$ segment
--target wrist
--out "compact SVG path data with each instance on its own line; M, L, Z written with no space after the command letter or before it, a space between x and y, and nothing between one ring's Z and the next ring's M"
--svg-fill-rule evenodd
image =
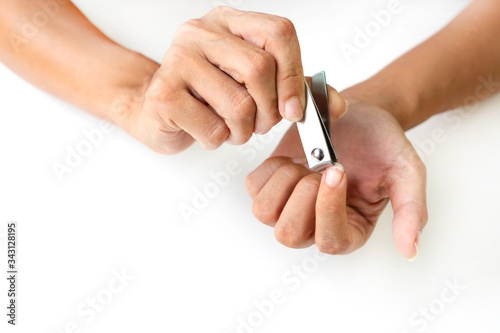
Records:
M385 110L394 116L404 130L407 130L415 126L420 122L418 118L419 102L418 95L414 94L415 90L405 86L404 80L400 81L394 78L384 78L382 74L377 74L376 76L349 88L340 93L349 101L349 107L358 103L363 103L373 105Z
M137 121L137 115L141 110L145 97L146 92L154 75L160 66L157 63L139 54L135 53L131 57L129 65L123 68L127 68L126 73L115 82L113 97L105 114L105 118L131 134L132 130L131 126Z

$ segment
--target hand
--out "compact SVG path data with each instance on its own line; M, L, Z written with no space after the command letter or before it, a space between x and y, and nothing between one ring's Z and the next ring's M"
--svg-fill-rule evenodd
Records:
M394 210L393 235L397 249L405 257L411 259L416 257L418 250L418 238L427 221L426 197L426 174L425 167L406 137L400 125L391 114L375 106L349 99L350 105L347 115L332 125L332 135L337 154L345 170L340 166L330 167L322 174L313 172L302 164L305 160L295 124L287 133L272 156L247 177L247 189L253 200L253 213L260 221L275 228L275 235L278 241L287 246L294 248L306 247L316 243L320 251L331 254L345 254L360 248L369 238L380 215L390 199Z
M128 122L129 132L158 152L175 153L189 147L196 139L204 149L215 149L225 142L232 144L242 144L249 140L253 133L266 133L283 118L296 122L302 118L305 103L304 80L299 44L293 24L285 18L259 13L241 11L227 7L219 7L200 19L191 20L180 26L174 37L172 45L166 54L160 67L154 75L143 100Z

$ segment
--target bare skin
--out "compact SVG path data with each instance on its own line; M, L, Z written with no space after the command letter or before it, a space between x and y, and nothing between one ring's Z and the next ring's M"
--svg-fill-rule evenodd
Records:
M334 144L343 167L329 167L323 175L312 172L296 161L305 154L300 150L299 139L295 125L285 136L271 157L247 177L247 190L254 199L253 210L256 217L264 223L274 226L276 238L285 245L296 248L305 247L315 243L321 251L332 254L344 254L356 250L367 241L383 209L390 200L394 211L393 236L398 251L406 258L413 259L417 256L419 236L427 222L426 196L425 192L426 174L425 167L404 134L405 130L417 125L433 115L468 103L470 95L483 99L500 91L500 2L492 0L476 0L439 33L395 61L370 79L342 92L349 102L349 113L332 125Z
M1 0L0 30L6 32L0 40L0 60L20 75L45 90L84 109L97 116L114 122L154 150L166 154L177 153L187 148L196 140L206 149L215 149L223 143L243 144L255 133L266 133L283 118L293 121L301 119L305 102L303 73L299 43L293 24L285 18L261 13L245 12L227 7L219 7L201 18L188 21L179 27L161 65L112 41L91 24L71 2L66 0ZM34 21L37 14L45 12L44 4L51 3L54 13L43 28L32 34L27 23L20 18ZM345 100L330 86L329 96L337 101L334 116L339 117L345 110Z
M283 117L292 121L300 120L304 104L303 74L298 40L292 23L284 18L260 13L244 12L224 7L218 8L199 19L188 21L177 30L171 47L166 53L161 65L112 41L91 24L73 4L66 0L52 0L54 13L44 28L27 36L21 17L31 18L42 10L43 1L21 0L0 0L0 30L5 32L0 39L0 60L20 75L41 88L99 117L112 121L154 150L166 154L176 153L188 148L196 139L205 149L215 149L223 143L242 144L254 133L265 133ZM343 165L327 169L323 175L311 172L301 164L302 152L295 126L288 132L273 155L247 178L247 189L254 199L254 215L264 223L274 226L277 239L289 247L304 247L316 243L321 251L333 254L348 253L362 246L371 234L381 212L390 200L394 210L393 232L397 250L408 259L417 255L418 235L428 221L425 198L425 168L403 132L424 121L432 115L463 104L466 96L474 95L479 76L496 83L500 75L500 44L496 39L500 32L500 3L494 0L475 0L461 15L435 36L400 58L372 78L342 92L350 104L350 113L333 124L334 142ZM329 86L330 108L333 119L340 118L346 111L346 101ZM480 97L485 98L499 90L493 83Z

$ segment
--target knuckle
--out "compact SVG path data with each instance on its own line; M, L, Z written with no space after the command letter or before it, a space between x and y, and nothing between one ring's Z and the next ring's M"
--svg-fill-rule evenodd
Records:
M261 198L259 197L254 200L252 207L252 211L255 217L261 222L268 225L274 225L277 221L279 217L279 214L274 206L268 198Z
M169 119L170 112L177 107L181 105L183 100L182 91L179 87L179 81L162 74L156 73L144 95L144 106L147 106L146 110L151 117L158 116L166 120ZM173 124L167 122L167 125L172 126Z
M161 154L169 155L174 154L182 150L182 137L185 133L179 130L169 131L164 123L160 121L155 121L152 126L150 133L150 138L148 146L154 151Z
M262 79L263 76L271 74L274 76L275 69L276 63L273 57L268 53L264 51L256 51L250 58L250 66L247 66L246 76L251 80L257 80Z
M271 28L272 34L276 36L282 37L283 36L292 36L296 35L296 31L294 25L289 19L282 17L277 17L273 22Z
M412 174L425 175L427 171L426 172L426 167L422 160L416 151L413 147L414 146L408 145L402 152L398 157L393 166L404 172L408 174Z
M421 223L423 229L427 224L428 222L428 213L427 209L423 209L425 210L422 212Z
M303 81L303 76L302 65L300 62L289 67L279 78L279 80L284 82L288 81L292 81L293 82L298 80L298 81L302 83Z
M196 36L195 34L204 27L204 22L200 19L191 19L181 24L177 29L174 37L189 36Z
M231 7L222 5L218 5L218 6L214 8L212 12L217 13L215 14L226 15L230 13L233 13L235 9Z
M228 126L232 129L230 129L230 134L226 140L228 144L236 146L240 146L248 142L252 135L251 130L247 129L239 130L241 129L236 129L230 125Z
M240 122L244 122L250 118L254 118L256 107L255 103L252 97L244 90L239 89L238 91L233 94L230 98L230 105L231 115L230 113L231 118Z
M252 138L253 132L251 128L250 128L243 130L239 135L232 140L231 143L234 145L240 146L245 144L246 143Z
M426 174L427 173L427 169L425 165L422 160L419 159L415 164L416 171L422 174Z
M146 101L153 102L153 103L158 102L162 99L163 99L163 94L161 93L165 90L160 87L160 84L155 83L157 82L152 82L150 88L146 91L145 96Z
M292 224L286 224L282 226L280 225L275 227L274 231L275 237L280 243L290 248L300 248L305 241L305 237L294 228Z
M291 158L280 156L275 156L267 159L262 163L261 168L267 170L276 170L280 168L283 165L292 163L292 162Z
M177 68L180 64L184 63L190 59L192 59L192 56L188 50L188 49L182 46L176 44L171 46L166 53L164 58L164 62L166 62L167 68ZM175 67L172 66L177 66Z
M304 166L292 163L288 163L283 165L275 172L280 175L287 179L299 179L303 177L306 171L306 169Z
M250 130L247 130L243 131L237 135L233 135L233 132L231 135L227 143L238 146L242 145L246 143L251 139L252 135L253 132Z
M205 139L206 149L215 149L219 147L228 137L230 133L229 130L225 124L217 121L211 124L206 128L204 137Z
M145 100L155 103L164 103L168 99L170 88L168 82L165 78L160 75L155 75L150 85L145 94Z
M321 238L317 239L316 240L316 244L319 251L323 253L332 255L345 254L348 250L350 246L350 242L346 239L342 239L336 240Z
M257 185L258 187L257 180L256 182L258 176L255 171L251 173L245 178L245 185L247 192L251 195L249 196L254 197L256 194L257 196L258 189Z
M317 195L320 186L321 180L321 175L317 173L312 173L308 175L301 179L297 185L297 187L302 193L306 193L310 195Z

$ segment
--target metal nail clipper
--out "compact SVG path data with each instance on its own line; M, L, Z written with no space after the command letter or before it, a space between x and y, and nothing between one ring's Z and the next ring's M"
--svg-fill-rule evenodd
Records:
M327 88L325 72L319 72L312 77L311 85L305 82L306 94L306 108L302 120L297 122L297 126L309 167L313 170L319 172L338 161L331 141L331 128Z

